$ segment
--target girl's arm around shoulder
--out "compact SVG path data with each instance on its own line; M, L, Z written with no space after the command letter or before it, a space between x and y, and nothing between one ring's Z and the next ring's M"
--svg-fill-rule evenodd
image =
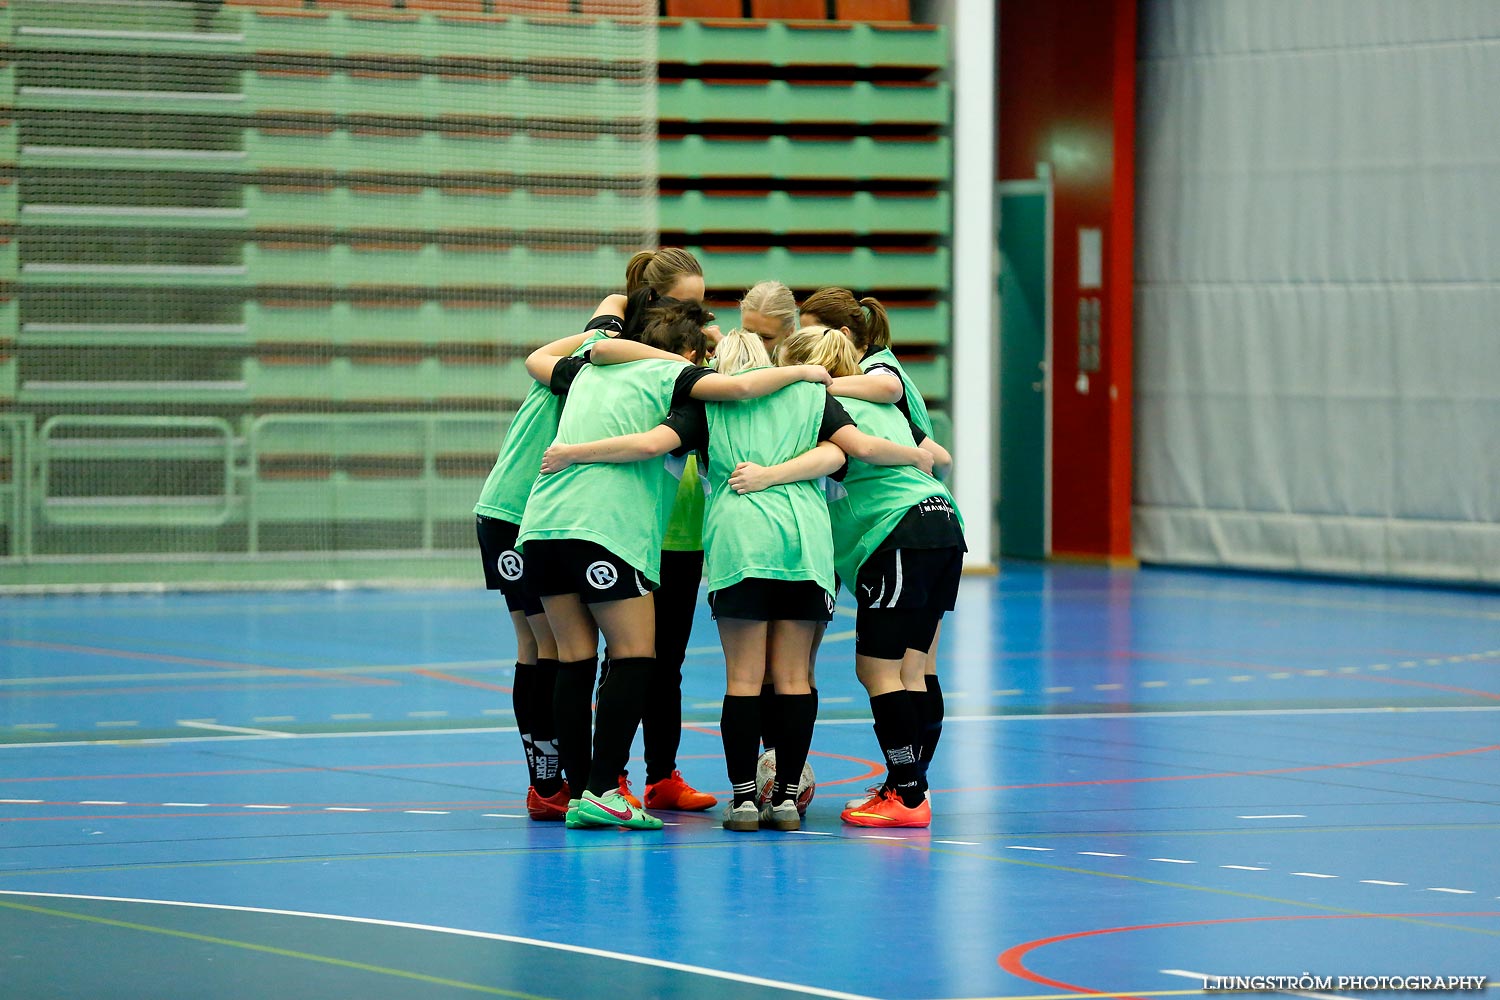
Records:
M833 434L831 440L851 457L871 465L892 466L914 466L931 475L933 465L933 455L921 448L901 445L863 432L853 425L846 425Z
M939 479L943 479L951 468L953 460L948 450L930 436L926 436L918 443L918 447L933 456L933 465L932 474Z
M590 362L597 365L608 365L643 360L665 360L685 364L689 363L681 356L654 348L637 341L615 339L610 341L597 343L590 351Z
M613 437L591 442L575 444L553 443L544 454L540 472L545 475L553 474L575 464L606 463L630 463L659 457L680 447L683 442L677 431L666 424L661 424L648 431Z
M903 397L904 387L899 378L888 374L864 374L833 378L829 386L830 394L847 398L854 398L876 403L894 404Z
M607 316L624 317L628 300L624 294L615 293L606 296L595 310L591 320L596 320Z
M750 463L739 463L728 480L730 488L739 494L758 492L773 486L816 479L836 472L846 461L845 453L835 444L826 441L792 459L769 467Z
M553 370L559 360L572 356L596 332L592 330L554 341L539 348L530 354L525 363L528 374L538 382L544 385L550 385Z
M815 365L800 365L757 369L732 376L715 373L700 378L691 389L693 398L708 401L734 401L760 398L799 381L814 382L827 385L830 380L825 368Z

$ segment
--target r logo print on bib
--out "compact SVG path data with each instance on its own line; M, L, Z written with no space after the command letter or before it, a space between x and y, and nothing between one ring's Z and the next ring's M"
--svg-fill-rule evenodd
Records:
M618 579L616 568L609 562L601 560L592 563L587 567L585 575L590 585L599 590L606 590L615 585Z
M514 550L505 550L497 560L497 569L502 578L512 582L520 579L523 571L523 561L521 555Z

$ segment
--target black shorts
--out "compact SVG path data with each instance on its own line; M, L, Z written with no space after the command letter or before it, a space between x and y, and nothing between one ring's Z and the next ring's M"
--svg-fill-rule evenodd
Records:
M584 604L595 604L646 596L656 589L641 572L599 544L581 539L544 539L525 542L524 549L532 585L540 597L578 594Z
M944 613L954 608L962 570L964 548L955 546L936 549L886 549L875 552L858 571L855 592L858 608L856 618L856 653L881 659L901 660L907 650L927 651L931 646Z
M540 599L530 581L523 556L515 544L520 525L505 520L476 515L476 528L487 589L502 591L509 612L523 612L527 616L543 614Z
M710 592L708 599L712 615L716 620L721 617L758 621L795 620L827 623L831 620L834 606L834 596L811 580L791 581L748 578L721 590Z
M858 609L884 609L950 611L955 607L962 571L964 549L955 547L924 549L893 548L877 550L858 570L853 591Z

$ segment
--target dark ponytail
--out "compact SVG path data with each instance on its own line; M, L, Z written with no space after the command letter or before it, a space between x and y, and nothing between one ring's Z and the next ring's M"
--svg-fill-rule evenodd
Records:
M700 364L707 353L707 339L702 327L713 320L713 315L699 302L661 299L659 304L645 310L644 328L640 338L642 343L666 352L685 356L690 352Z

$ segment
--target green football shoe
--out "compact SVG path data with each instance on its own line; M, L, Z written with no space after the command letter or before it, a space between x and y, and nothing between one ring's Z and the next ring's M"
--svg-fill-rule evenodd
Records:
M640 830L660 830L663 825L662 821L648 814L642 808L632 805L618 789L612 789L600 796L586 790L577 803L576 809L570 808L567 819L567 826L618 827Z

